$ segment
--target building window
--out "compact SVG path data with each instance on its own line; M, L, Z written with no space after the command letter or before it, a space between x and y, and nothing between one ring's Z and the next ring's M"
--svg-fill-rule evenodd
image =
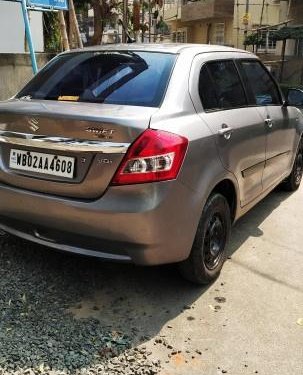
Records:
M215 23L214 32L214 39L215 44L220 45L224 45L225 39L224 41L225 31L225 24L223 23Z
M262 30L258 31L258 39L262 41L261 42L258 46L258 49L261 50L270 51L274 52L274 51L276 48L276 41L273 36L273 35L276 30L274 29L265 29L267 30ZM260 26L258 25L254 25L253 28L257 28Z
M175 43L187 43L187 29L185 28L181 28L183 29L178 29L177 31L172 33L172 42Z

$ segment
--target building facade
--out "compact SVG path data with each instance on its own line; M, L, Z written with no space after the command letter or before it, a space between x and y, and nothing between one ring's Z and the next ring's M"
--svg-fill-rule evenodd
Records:
M234 30L233 34L234 46L238 48L245 48L245 41L246 37L253 33L258 32L258 39L261 41L255 46L246 48L252 50L256 49L259 53L270 53L275 54L276 52L277 45L273 37L273 32L277 29L281 19L281 9L282 3L288 3L288 2L277 0L238 0L234 2Z
M4 1L0 1L0 53L22 53L26 52L25 34L25 30L20 3ZM44 50L43 25L42 12L32 11L30 15L31 30L33 38L34 47L37 52L43 52Z
M202 0L198 1L180 0L169 0L165 3L164 14L164 21L170 26L171 34L171 40L174 42L201 43L207 43L225 45L233 45L233 27L234 5L234 0Z
M254 32L257 28L271 26L271 30L265 29L260 31L260 38L262 42L258 47L262 52L275 53L276 47L276 43L272 37L272 31L279 23L281 19L281 7L287 8L288 1L280 0L200 0L196 1L182 0L167 0L165 4L164 17L165 21L169 24L171 31L171 40L179 42L200 43L207 43L233 46L239 48L245 48L244 42L247 35Z

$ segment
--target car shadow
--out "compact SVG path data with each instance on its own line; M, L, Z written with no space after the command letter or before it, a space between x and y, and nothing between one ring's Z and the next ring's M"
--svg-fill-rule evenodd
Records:
M44 363L54 369L77 370L102 360L102 355L110 349L112 357L153 338L159 333L163 326L180 314L204 294L208 287L199 287L182 280L174 266L148 267L137 267L132 265L107 263L91 258L81 257L53 251L41 246L29 243L10 236L0 240L0 307L1 320L0 333L0 365L12 370L17 362L20 367L26 368ZM266 198L235 225L232 235L229 251L230 256L251 236L261 236L262 232L259 227L266 217L288 197L287 193L276 190Z
M230 243L228 247L228 254L229 258L249 237L260 237L263 235L263 231L260 228L260 226L263 222L273 211L279 207L281 203L289 197L291 193L284 191L279 185L268 195L247 213L236 222L232 229L232 234Z

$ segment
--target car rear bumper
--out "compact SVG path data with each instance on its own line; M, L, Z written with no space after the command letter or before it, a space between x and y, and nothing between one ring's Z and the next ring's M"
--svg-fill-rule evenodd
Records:
M172 181L139 185L110 187L102 197L93 201L75 200L22 190L0 184L0 228L8 232L31 241L57 249L112 260L133 262L137 264L148 265L178 262L188 257L193 241L201 210L197 195L181 183L177 181Z

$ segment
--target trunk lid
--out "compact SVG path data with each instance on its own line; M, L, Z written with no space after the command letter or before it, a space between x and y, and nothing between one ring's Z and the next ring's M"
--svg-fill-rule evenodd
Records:
M22 100L14 99L0 104L0 181L9 185L34 191L57 195L79 198L92 199L101 196L108 186L122 159L128 147L149 125L152 114L156 112L158 108L107 104L61 102L41 100ZM35 170L29 167L29 157L34 158L37 154L38 162L49 163L53 160L59 159L62 167L64 156L66 160L74 160L72 176L66 177L60 170L52 172L46 167L46 172L42 169ZM22 168L22 154L27 154L27 160ZM13 154L19 157L17 167L17 158L12 165Z

